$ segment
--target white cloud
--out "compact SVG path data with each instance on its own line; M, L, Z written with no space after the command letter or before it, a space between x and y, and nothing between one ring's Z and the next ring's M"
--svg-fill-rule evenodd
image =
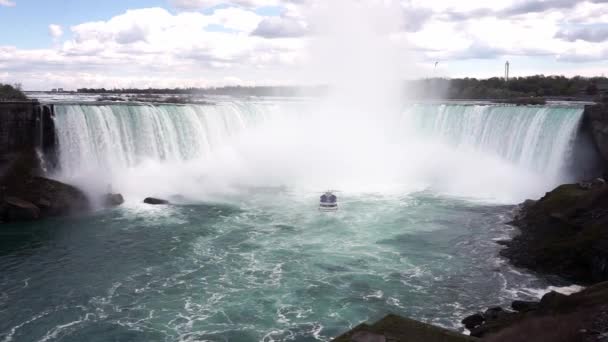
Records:
M271 6L280 4L283 1L277 0L171 0L172 5L177 8L185 10L189 10L207 8L212 7L223 4L236 5L246 7L252 7Z
M282 16L284 17L269 17L260 22L256 29L251 33L254 35L269 38L301 37L306 35L309 31L305 22L294 18Z
M15 5L17 4L13 1L9 0L0 0L0 6L11 7L17 6Z
M542 1L498 0L490 2L483 0L398 0L402 11L390 9L390 20L380 11L364 11L362 16L350 21L342 18L339 10L324 14L328 2L318 0L169 0L180 11L174 13L162 8L134 9L102 21L88 22L70 27L70 39L59 42L67 29L55 24L49 26L49 33L58 44L49 49L22 49L0 45L0 74L22 82L31 89L56 75L59 85L68 88L85 84L104 86L197 86L239 81L244 84L282 82L298 82L311 75L303 75L303 65L312 59L330 58L338 63L359 57L354 53L350 54L340 46L334 46L335 52L327 56L312 56L307 48L332 26L350 43L368 44L369 40L357 37L371 28L389 36L393 46L384 48L402 53L408 49L420 53L413 59L408 57L403 63L425 65L430 61L441 60L447 69L449 65L461 66L473 59L486 59L487 63L517 56L533 61L541 60L562 63L556 72L567 69L573 73L598 69L597 63L606 63L608 43L603 22L608 22L608 0L550 0ZM283 8L279 16L262 16L255 12L255 8L271 5ZM231 4L204 13L197 10L220 4ZM471 76L486 75L489 71L472 68ZM446 69L446 73L463 74L459 71ZM382 1L368 0L377 4Z
M62 35L63 37L63 30L62 26L56 24L52 24L48 26L50 36L54 39L59 39Z

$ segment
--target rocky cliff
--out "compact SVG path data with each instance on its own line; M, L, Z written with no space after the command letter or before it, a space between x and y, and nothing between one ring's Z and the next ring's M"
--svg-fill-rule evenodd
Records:
M0 102L0 222L9 222L40 219L44 217L65 215L71 213L80 212L89 208L89 202L85 195L79 190L71 186L43 177L46 169L54 166L55 160L55 134L54 123L52 119L53 111L52 105L41 105L35 101L22 101L20 102Z
M22 101L8 102L4 101L0 103L0 176L4 165L4 168L15 155L24 150L29 150L34 148L38 148L48 156L50 161L54 164L55 148L55 133L54 122L52 119L53 110L52 105L42 105L35 101Z
M605 101L592 106L586 106L584 116L582 128L583 130L587 130L590 134L594 145L601 157L604 171L604 175L606 175L608 168L608 102Z

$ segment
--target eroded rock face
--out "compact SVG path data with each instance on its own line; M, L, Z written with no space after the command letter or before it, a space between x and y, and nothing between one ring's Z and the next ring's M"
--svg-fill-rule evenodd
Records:
M530 202L520 208L520 212L513 223L522 233L504 244L508 247L500 253L517 266L531 269L538 272L560 276L572 281L582 283L591 283L608 280L608 219L608 186L603 182L587 182L583 184L570 184L559 186L534 204Z
M585 119L591 131L594 142L605 163L608 162L608 103L601 103L594 106L587 106L585 110Z

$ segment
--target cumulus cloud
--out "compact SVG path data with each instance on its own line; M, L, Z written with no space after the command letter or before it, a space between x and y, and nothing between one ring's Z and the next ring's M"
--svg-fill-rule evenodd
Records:
M49 26L49 33L56 43L51 49L24 49L0 45L0 76L22 82L31 89L54 77L59 80L53 87L88 86L202 86L222 84L228 78L247 84L298 80L294 74L311 56L306 44L313 45L324 29L314 18L328 3L324 0L169 0L179 11L173 12L163 8L134 9L100 21L85 22L68 28L54 24ZM606 50L608 13L608 0L496 0L489 2L482 0L457 1L453 0L400 0L392 5L390 15L395 14L396 23L385 27L386 16L376 16L366 11L352 25L379 25L381 34L386 34L396 49L406 48L419 52L422 57L406 63L426 63L437 60L465 62L472 59L502 60L515 56L565 62L571 70L576 70L572 63L599 63L608 57ZM278 6L280 15L263 16L255 10L261 6ZM340 27L346 39L356 39L357 31ZM339 22L333 14L327 16L328 26ZM227 3L208 12L199 10ZM64 33L69 30L69 40Z
M53 39L58 39L64 34L62 26L56 24L52 24L48 26L49 34Z
M252 33L252 35L268 38L302 37L309 33L309 31L306 25L303 21L294 18L286 17L269 17L260 22L256 29Z
M180 9L187 10L199 9L212 7L223 4L236 5L246 7L251 7L270 6L279 4L282 1L278 0L171 0L171 4L175 7Z
M575 28L570 30L561 30L557 33L555 37L566 40L572 42L580 40L591 42L603 42L608 40L608 24L603 24L599 26L591 26Z
M12 7L16 6L16 3L14 1L8 0L0 0L0 6L8 7Z
M415 7L411 5L411 4L404 8L404 23L403 27L405 31L412 32L416 32L420 30L431 17L434 13L428 8Z

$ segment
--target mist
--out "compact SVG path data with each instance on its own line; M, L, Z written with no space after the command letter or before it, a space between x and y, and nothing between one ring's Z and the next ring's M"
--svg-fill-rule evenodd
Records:
M255 188L282 187L301 193L316 193L331 189L354 193L389 193L400 194L424 190L481 200L514 203L540 194L566 177L560 172L547 178L546 169L560 170L569 137L564 136L565 146L560 145L555 159L538 168L513 156L524 152L523 148L506 153L503 149L518 132L539 128L549 119L543 111L520 115L521 123L510 132L490 131L502 138L485 147L486 142L474 140L488 134L485 129L505 116L501 113L485 112L472 107L465 113L457 112L438 115L433 122L435 132L423 132L419 121L431 115L405 101L403 81L407 73L415 74L414 56L397 33L404 23L402 8L395 2L365 1L353 3L342 0L321 4L309 13L315 34L309 43L305 73L319 84L328 84L327 96L302 102L231 102L199 107L175 107L170 114L165 108L146 107L146 111L133 115L142 118L135 124L138 131L126 132L124 128L133 125L108 107L103 114L97 111L94 128L89 127L84 113L71 113L80 119L78 128L66 117L64 136L60 140L67 152L68 146L93 144L85 148L77 147L63 155L78 161L64 160L61 176L95 193L103 192L106 184L112 184L113 189L139 199L150 196L184 196L196 200L216 200ZM563 123L565 134L570 134L578 122ZM445 137L455 131L462 137L456 142ZM532 143L530 153L547 153L547 147L539 152ZM83 140L77 135L92 129ZM464 123L446 121L447 116ZM128 141L124 147L116 141ZM100 135L100 142L90 141ZM102 135L94 129L108 131ZM115 136L119 130L124 137ZM445 110L438 106L435 111Z

